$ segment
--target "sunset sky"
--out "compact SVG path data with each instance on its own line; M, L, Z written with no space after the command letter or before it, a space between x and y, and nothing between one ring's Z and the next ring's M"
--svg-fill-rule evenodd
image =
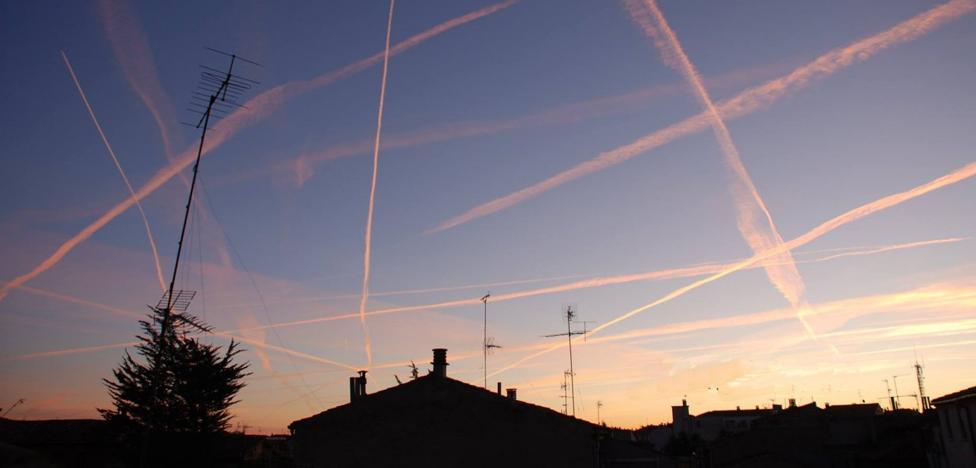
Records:
M183 124L199 117L186 110L203 65L225 69L228 59L203 47L235 52L262 65L239 63L234 70L260 82L239 101L247 107L211 125L176 288L199 291L189 310L218 330L207 342L243 341L251 372L232 421L260 433L283 432L290 422L349 401L347 377L369 368L367 392L379 391L409 377L409 363L429 369L430 348L448 347L449 376L482 385L482 296L488 293L488 333L501 348L488 357L489 386L518 387L520 399L562 411L563 372L570 367L564 339L542 337L565 331L566 306L594 333L574 341L577 415L595 422L598 400L606 423L626 427L670 421L670 407L686 397L694 412L783 402L885 402L885 379L897 384L903 406L916 407L915 360L925 364L927 393L933 398L976 383L976 92L976 0L771 1L397 0L392 13L388 0L349 0L296 4L107 0L87 2L0 2L0 118L0 260L0 409L25 398L10 418L95 418L110 402L103 382L139 333L138 321L159 298L171 274L199 131ZM384 81L388 23L390 46Z

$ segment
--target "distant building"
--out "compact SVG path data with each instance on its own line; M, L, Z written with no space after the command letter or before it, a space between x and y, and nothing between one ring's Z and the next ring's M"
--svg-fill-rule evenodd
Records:
M934 468L947 468L976 467L976 434L973 420L976 415L976 387L972 387L931 400L938 416L938 422L934 429L933 448L930 452L929 457L930 465Z
M435 349L432 373L373 394L366 394L364 374L350 379L350 402L290 424L295 467L354 466L445 466L460 467L483 466L557 466L564 467L627 466L662 467L659 454L630 441L632 432L606 428L542 407L517 400L516 389L509 389L506 395L491 391L446 377L446 350Z
M826 405L823 409L812 403L778 411L753 421L749 430L741 433L722 437L708 444L707 449L702 455L705 466L739 468L777 466L831 467L844 466L870 467L925 466L926 460L922 434L922 416L915 411L903 410L885 413L878 404Z
M742 432L749 429L753 421L773 413L782 408L777 405L772 409L742 409L738 407L733 410L716 410L696 415L690 415L690 408L687 401L683 399L680 406L672 406L672 423L668 426L649 426L639 431L643 435L645 440L652 442L656 447L663 447L669 438L683 434L690 436L696 436L705 441L714 440L720 436Z

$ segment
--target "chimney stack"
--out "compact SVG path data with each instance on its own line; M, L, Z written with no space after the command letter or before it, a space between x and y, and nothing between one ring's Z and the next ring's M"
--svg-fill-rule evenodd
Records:
M447 349L441 348L433 349L433 362L431 363L433 366L433 375L437 377L446 377L446 369L448 365L446 357Z
M363 370L358 371L359 375L358 377L350 377L349 381L350 391L350 401L353 402L366 395L366 375L367 371Z
M507 394L507 398L511 400L517 400L517 389L515 388L510 388L506 389Z
M794 408L797 406L796 403L796 399L794 398L790 398L788 401L789 405L787 406L790 408Z
M498 395L502 395L502 384L501 382L497 382L497 393Z

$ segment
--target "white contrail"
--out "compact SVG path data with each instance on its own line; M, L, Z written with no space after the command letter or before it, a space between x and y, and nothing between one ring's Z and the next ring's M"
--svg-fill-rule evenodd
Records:
M783 240L765 204L745 166L728 129L706 88L700 75L658 6L655 0L644 0L642 5L635 0L624 0L628 11L636 22L653 41L667 64L681 73L709 118L712 129L725 157L725 162L735 176L731 190L736 210L738 228L754 254L782 246ZM763 262L767 276L773 285L780 291L795 310L797 317L811 338L818 340L816 333L803 316L802 311L809 307L805 298L805 284L788 249L770 262ZM829 347L836 353L836 347ZM765 217L765 224L760 220Z
M943 176L908 190L884 197L858 207L822 223L804 234L785 243L781 247L775 248L734 264L712 275L677 289L650 303L632 310L594 328L590 333L594 334L631 317L670 301L704 285L715 281L723 277L771 258L786 250L793 250L810 242L844 225L936 190L976 176L976 161ZM514 368L534 358L561 348L564 344L558 343L522 359L510 365L496 371L492 375Z
M289 82L264 91L245 103L245 107L224 118L207 133L209 137L203 153L208 154L242 129L265 119L287 99L351 76L379 62L385 53L380 52L331 72L323 74L309 80ZM191 165L196 157L196 149L192 148L185 151L172 163L160 170L135 193L135 197L125 199L114 206L75 235L65 241L49 256L29 271L12 279L0 288L0 302L11 291L30 281L54 266L76 247L143 198L152 193L173 177ZM451 19L434 26L403 41L391 48L390 55L401 53L449 30L492 14L514 5L519 0L507 0Z
M147 217L139 200L131 184L103 130L65 52L61 49L60 53L67 69L78 91L104 145L113 161L133 200L141 216L146 231L154 262L156 274L162 291L166 290L165 280L163 276L161 265L155 241ZM4 294L0 294L1 300Z
M976 10L976 0L951 0L892 27L882 32L828 52L786 75L745 91L718 105L719 112L726 119L745 115L769 105L792 92L806 87L815 80L826 77L857 62L861 62L894 45L913 40L951 21ZM602 153L595 157L537 183L512 193L477 206L428 230L428 234L446 230L514 206L571 181L615 165L680 138L702 131L710 126L710 118L706 112L649 134L629 144Z
M390 0L381 83L373 155L373 164L366 225L364 239L364 265L361 297L359 310L360 322L364 338L364 344L368 365L372 365L372 355L371 344L366 320L365 311L369 294L369 284L371 260L371 242L378 168L378 157L379 153L388 70L392 24L395 4L395 0Z

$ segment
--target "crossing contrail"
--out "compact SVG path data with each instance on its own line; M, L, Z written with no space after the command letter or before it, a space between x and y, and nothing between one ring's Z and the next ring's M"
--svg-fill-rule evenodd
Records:
M729 263L708 263L700 265L625 275L592 278L549 287L532 289L491 295L493 302L500 302L571 291L645 281L693 277L720 273L757 257L752 258ZM948 238L868 248L804 261L800 263L814 263L849 256L858 256L926 246L958 242L967 238ZM421 305L392 307L365 312L366 317L409 312L418 312L474 305L482 303L478 297ZM266 325L254 328L289 327L359 318L359 313L346 313L335 315ZM758 268L762 267L757 261L741 268ZM239 332L243 330L230 330L230 332Z
M680 73L693 90L695 96L709 117L713 132L725 157L725 162L734 175L731 190L736 210L738 228L754 254L782 246L783 241L770 213L743 163L738 149L732 139L731 134L703 83L703 80L658 6L655 0L625 0L626 9L634 20L652 40L662 56L663 61ZM802 315L808 307L805 295L805 285L790 252L786 250L772 259L773 263L763 262L765 271L772 284L780 291L795 310L798 319L813 340L820 341L815 332ZM836 354L836 348L828 345Z
M286 83L260 93L245 104L248 109L242 109L224 118L208 132L208 139L204 149L205 156L241 130L266 118L287 99L358 73L382 60L384 53L380 52L335 71L304 81ZM196 157L195 149L191 148L180 154L174 162L160 170L131 197L118 203L75 235L64 242L48 257L29 271L12 279L0 288L0 302L6 297L10 290L25 284L55 265L76 247L143 198L152 193L173 177L191 165ZM508 0L466 14L444 22L415 35L399 43L390 49L390 55L396 55L440 34L454 28L504 9L515 4L519 0Z
M364 238L364 248L362 292L360 302L359 311L360 323L364 338L364 345L368 365L372 365L372 355L371 344L366 320L365 311L368 300L371 259L371 252L372 230L378 169L378 162L387 81L392 25L395 4L395 0L390 0L385 45L385 51L383 63L376 128L373 153L373 163L366 224Z
M166 286L162 271L161 265L155 240L150 227L147 217L141 204L136 196L134 189L121 165L119 160L107 138L80 83L72 66L63 49L60 53L64 63L82 99L88 113L91 118L106 149L112 159L138 210L142 219L150 246L155 266L155 271L162 291L166 291Z
M806 87L814 81L831 75L837 71L858 62L862 62L893 45L910 41L936 29L946 23L976 10L976 0L951 0L892 27L882 32L828 52L783 76L743 92L717 106L719 113L726 119L743 116L764 107L793 92ZM596 157L530 186L480 205L445 221L427 231L428 234L443 231L511 207L571 181L615 165L680 138L702 131L710 126L711 120L706 111L685 120L649 134L629 144L601 153Z
M145 35L142 31L137 15L126 0L103 0L98 3L98 12L109 43L127 81L132 89L150 113L158 128L166 159L171 163L177 162L174 137L180 135L172 127L177 120L171 101L161 85L153 57L153 52ZM224 261L225 265L230 265L230 255L225 245L218 236L212 247L216 249L217 256ZM217 224L216 219L204 203L196 206L204 219L196 221ZM185 187L189 189L190 181L185 172L181 170L177 175ZM203 184L198 178L197 184Z
M976 175L976 161L931 181L908 190L887 196L858 207L822 223L804 234L787 242L776 248L755 255L748 259L736 263L712 275L677 289L654 301L625 313L594 328L590 333L594 334L643 312L668 302L700 287L733 273L774 257L783 251L796 249L844 225L883 210L887 209L935 190L960 182ZM511 365L495 371L493 375L516 367L530 360L561 348L564 344L560 342L522 359Z
M593 278L552 287L518 291L512 293L492 295L494 301L505 301L588 288L602 287L641 281L670 279L699 276L716 273L739 263L709 263L687 267L633 274ZM955 237L869 247L856 248L845 252L799 261L799 263L817 263L846 257L872 255L886 252L954 243L970 239ZM25 292L88 306L126 317L141 317L128 311L55 292L26 286L19 288ZM359 318L358 312L298 321L277 323L273 325L259 325L223 331L223 333L244 333L271 328L285 327ZM481 299L466 299L461 300L414 306L388 308L367 312L366 316L416 311L422 311L479 304ZM87 348L73 352L53 351L51 356L127 347L129 343L118 343L101 347ZM37 357L33 355L24 355L16 358ZM505 348L509 351L515 351L521 348ZM534 349L543 348L547 345L537 345ZM376 365L374 369L382 368L387 365ZM759 265L752 265L747 268L759 268ZM480 356L481 350L471 355ZM454 359L460 358L456 354Z

